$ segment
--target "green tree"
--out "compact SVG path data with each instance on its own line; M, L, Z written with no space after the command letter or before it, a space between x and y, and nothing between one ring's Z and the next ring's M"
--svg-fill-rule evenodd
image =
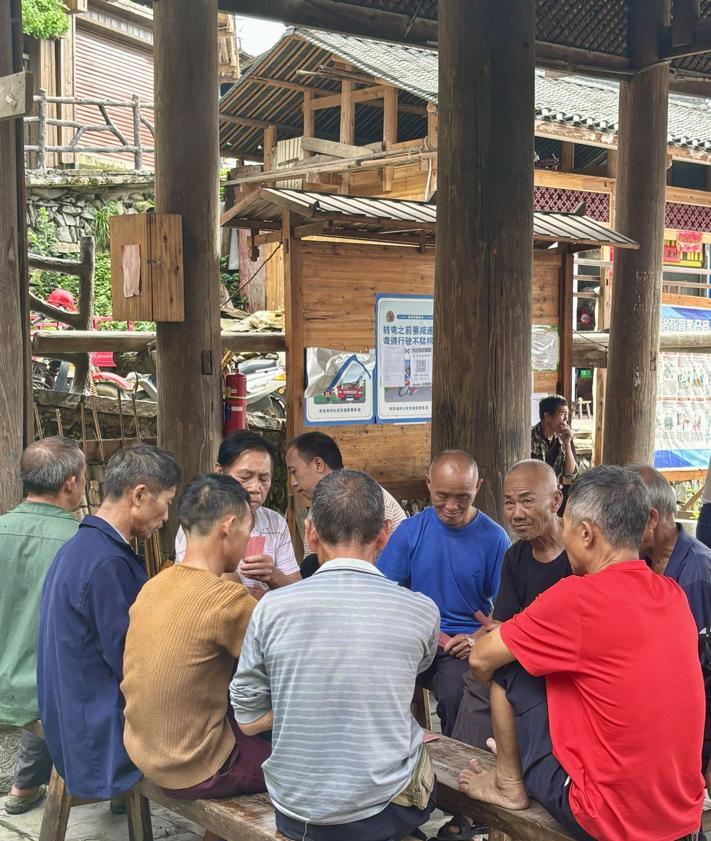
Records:
M23 30L26 35L39 39L51 39L63 36L69 28L69 18L65 5L59 0L22 0Z

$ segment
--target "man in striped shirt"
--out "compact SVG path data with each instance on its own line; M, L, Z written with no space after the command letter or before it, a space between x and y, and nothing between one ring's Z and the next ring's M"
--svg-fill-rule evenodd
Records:
M239 729L249 735L272 728L274 751L263 767L267 788L275 807L277 827L287 837L301 841L392 841L405 837L429 818L434 775L423 745L422 730L411 716L410 705L417 675L431 664L437 649L439 613L431 599L401 587L385 578L373 564L387 537L382 491L374 480L358 471L338 470L323 478L315 489L307 527L308 541L317 553L321 566L312 577L271 593L256 605L230 692Z

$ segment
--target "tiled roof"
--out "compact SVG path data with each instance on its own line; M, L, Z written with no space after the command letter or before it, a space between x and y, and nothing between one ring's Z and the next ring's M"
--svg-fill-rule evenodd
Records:
M299 28L294 31L307 41L328 51L336 53L346 59L360 70L375 76L428 101L436 102L438 86L438 54L436 50L416 47L317 30Z
M306 65L312 70L331 54L335 54L362 72L391 83L409 95L411 103L423 100L436 103L438 96L438 56L436 50L299 27L287 31L275 47L255 60L221 103L220 112L288 123L299 122L301 113L301 93L271 89L268 99L257 94L251 76L272 76L299 81L298 68ZM537 120L616 133L618 120L618 83L575 76L554 77L541 71L536 71L535 112ZM711 152L711 100L671 95L669 103L669 144ZM241 154L252 151L261 138L261 130L228 125L221 128L221 147ZM401 115L400 133L408 137L408 125L414 132L422 131L416 119L411 115ZM378 133L377 120L370 126L366 118L360 121L362 134L360 142L372 142L371 131ZM322 128L329 129L334 118L337 134L337 117L321 112ZM319 80L325 91L338 89L336 83ZM311 53L301 51L305 41L311 47Z
M537 119L616 133L618 126L618 97L619 89L617 83L578 77L548 78L538 71L536 79L535 106ZM711 149L711 104L710 100L672 95L669 100L668 125L668 142L675 145L706 150Z
M363 71L392 83L423 99L437 102L438 64L437 51L313 30L297 29L298 34L312 43L341 56ZM552 78L539 71L536 75L535 105L537 119L581 126L616 133L618 125L618 83L579 77ZM708 100L671 95L669 105L669 143L694 148L711 149L711 105Z

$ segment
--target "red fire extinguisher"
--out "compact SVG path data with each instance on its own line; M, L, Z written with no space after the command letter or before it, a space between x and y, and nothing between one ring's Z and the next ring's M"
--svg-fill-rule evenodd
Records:
M231 373L226 375L225 381L223 438L235 431L247 428L247 413L246 409L247 391L247 380L245 375L241 373Z

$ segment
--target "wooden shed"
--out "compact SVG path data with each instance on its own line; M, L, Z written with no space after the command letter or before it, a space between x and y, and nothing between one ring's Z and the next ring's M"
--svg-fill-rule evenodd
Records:
M308 348L325 348L353 353L367 353L375 347L376 295L433 295L436 203L359 197L275 188L260 188L223 214L222 225L249 229L253 240L280 244L284 266L288 387L288 437L306 430L304 398L306 353ZM559 350L554 368L533 372L532 392L561 392L571 397L572 353L572 254L577 250L607 245L617 248L637 248L636 243L588 217L563 213L536 213L534 217L533 325L557 334ZM430 423L372 423L318 427L338 440L346 462L368 472L399 498L417 498L424 494L423 480L430 457ZM484 378L493 360L472 360L467 348L462 348L461 366L479 365Z

